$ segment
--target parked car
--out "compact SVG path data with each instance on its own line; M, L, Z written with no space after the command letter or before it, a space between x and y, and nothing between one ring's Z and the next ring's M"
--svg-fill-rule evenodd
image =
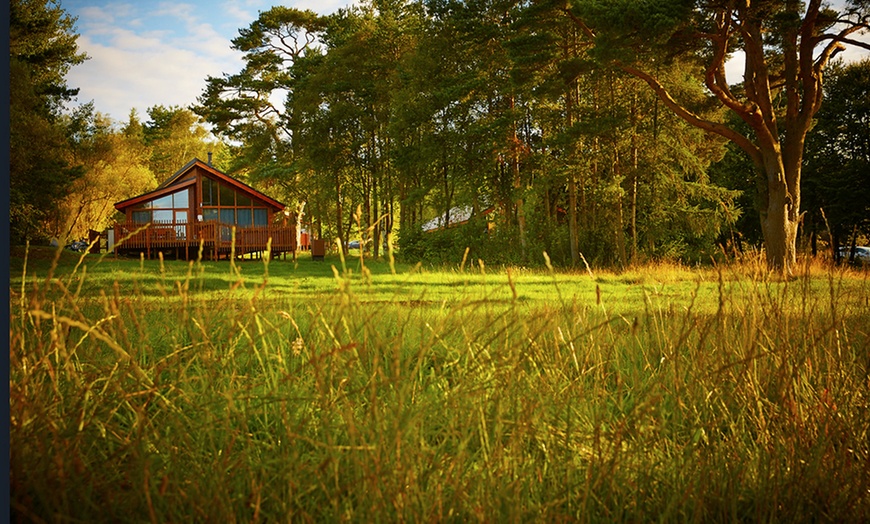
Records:
M349 249L359 249L360 247L360 241L358 240L353 240L347 243L348 250Z
M852 259L852 246L841 246L839 249L839 253L841 260L846 261L854 260L855 263L860 264L870 264L870 247L862 246L854 246L854 259Z
M83 253L88 247L88 243L82 240L77 240L72 242L65 246L67 250L68 249L75 252Z

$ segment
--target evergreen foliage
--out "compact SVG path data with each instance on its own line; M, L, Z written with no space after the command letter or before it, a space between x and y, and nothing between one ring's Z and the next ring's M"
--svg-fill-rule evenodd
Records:
M809 137L806 171L807 205L807 223L812 239L821 234L830 233L833 252L836 257L839 246L850 246L861 240L870 238L870 58L847 65L840 64L829 72L826 90L826 100L818 114L813 134Z
M397 235L406 258L458 261L467 249L489 252L492 259L537 264L544 249L553 254L556 264L580 265L580 254L603 263L622 265L662 257L705 260L715 248L714 239L740 212L733 207L734 194L709 182L706 167L724 154L724 144L667 114L641 83L589 53L587 43L558 3L519 3L498 0L483 2L429 1L424 3L371 1L324 18L308 12L276 7L260 15L232 44L246 53L246 65L240 73L211 79L195 110L226 137L243 142L237 159L255 167L251 171L284 187L291 201L304 202L316 236L346 240L358 231L377 256L386 235ZM698 112L718 119L716 108L708 108L691 62L672 61L661 69L696 104ZM449 216L453 208L469 208L490 225L467 232L418 233L422 224L435 216Z
M584 260L621 268L651 260L709 261L728 242L736 249L764 242L772 267L788 271L793 265L800 212L807 211L805 229L812 240L820 238L823 207L833 223L833 245L861 238L870 213L860 200L865 160L846 137L862 133L867 126L837 130L835 116L863 94L843 85L829 87L830 113L819 114L816 137L807 131L821 99L821 72L843 44L857 43L850 35L867 27L867 2L848 2L835 25L834 12L813 0L804 5L786 0L719 5L680 0L627 1L369 0L327 16L279 5L260 13L230 44L245 55L241 71L209 78L195 108L152 106L144 123L134 113L118 131L90 105L68 115L60 108L77 92L63 82L68 69L85 58L76 48L73 22L55 2L14 1L12 5L12 242L50 236L78 236L86 225L106 223L117 191L103 183L122 162L138 173L123 184L133 193L164 179L191 158L213 152L219 169L266 188L302 215L315 238L361 240L378 257L390 239L409 259L458 262L467 250L507 263L539 264L544 250L555 264L580 268ZM441 215L456 227L455 209L471 209L473 223L435 234L421 234L421 224ZM738 49L748 53L743 84L726 83L723 63ZM806 164L812 194L801 204L801 168ZM821 50L811 59L800 54L804 48ZM803 139L814 152L804 162ZM203 123L224 142L213 142Z
M46 241L50 233L50 221L56 217L59 203L74 181L82 175L82 169L66 159L69 146L67 139L69 133L62 120L62 104L77 95L77 89L68 87L64 78L69 68L88 58L77 50L77 36L73 31L75 20L63 12L58 1L14 0L10 3L9 34L10 58L10 242L19 245L27 240Z

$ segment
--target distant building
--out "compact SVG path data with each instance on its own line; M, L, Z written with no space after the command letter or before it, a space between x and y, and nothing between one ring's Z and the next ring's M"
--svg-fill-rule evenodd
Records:
M458 226L467 223L475 213L471 206L463 206L461 207L454 207L450 209L449 214L447 212L423 224L421 227L424 232L430 232ZM478 216L485 216L492 212L493 208L490 207L478 213Z

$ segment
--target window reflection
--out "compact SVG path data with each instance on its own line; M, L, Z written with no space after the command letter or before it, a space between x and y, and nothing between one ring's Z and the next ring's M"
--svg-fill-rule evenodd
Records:
M206 177L203 177L202 180L203 205L207 206L214 205L218 205L217 199L217 195L216 182Z
M232 189L227 187L223 185L219 185L219 205L223 207L224 206L235 206L235 193Z
M177 192L173 194L173 207L177 209L178 208L189 208L189 190L185 188L185 190Z
M158 223L168 223L172 222L173 218L173 210L153 210L153 222Z
M252 210L239 208L237 211L237 225L248 227L252 226Z
M158 209L168 209L173 207L172 203L173 199L172 194L159 197L155 199L151 202L151 207Z

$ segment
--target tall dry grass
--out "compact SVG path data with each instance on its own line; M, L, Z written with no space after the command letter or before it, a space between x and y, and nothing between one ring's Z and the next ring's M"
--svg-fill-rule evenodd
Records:
M66 274L24 278L11 303L10 374L12 517L17 522L118 521L511 521L870 521L870 309L867 280L856 274L810 267L800 279L784 282L745 277L745 268L720 270L715 302L678 308L651 289L634 315L610 315L607 303L586 303L564 293L554 275L551 302L530 307L521 302L522 283L508 276L513 302L460 298L454 301L366 301L360 286L377 286L377 278L354 279L345 271L336 271L336 292L303 300L270 295L267 280L251 294L230 289L219 301L198 292L197 264L191 264L186 278L139 286L138 294L117 283L94 297L82 295L84 266Z

